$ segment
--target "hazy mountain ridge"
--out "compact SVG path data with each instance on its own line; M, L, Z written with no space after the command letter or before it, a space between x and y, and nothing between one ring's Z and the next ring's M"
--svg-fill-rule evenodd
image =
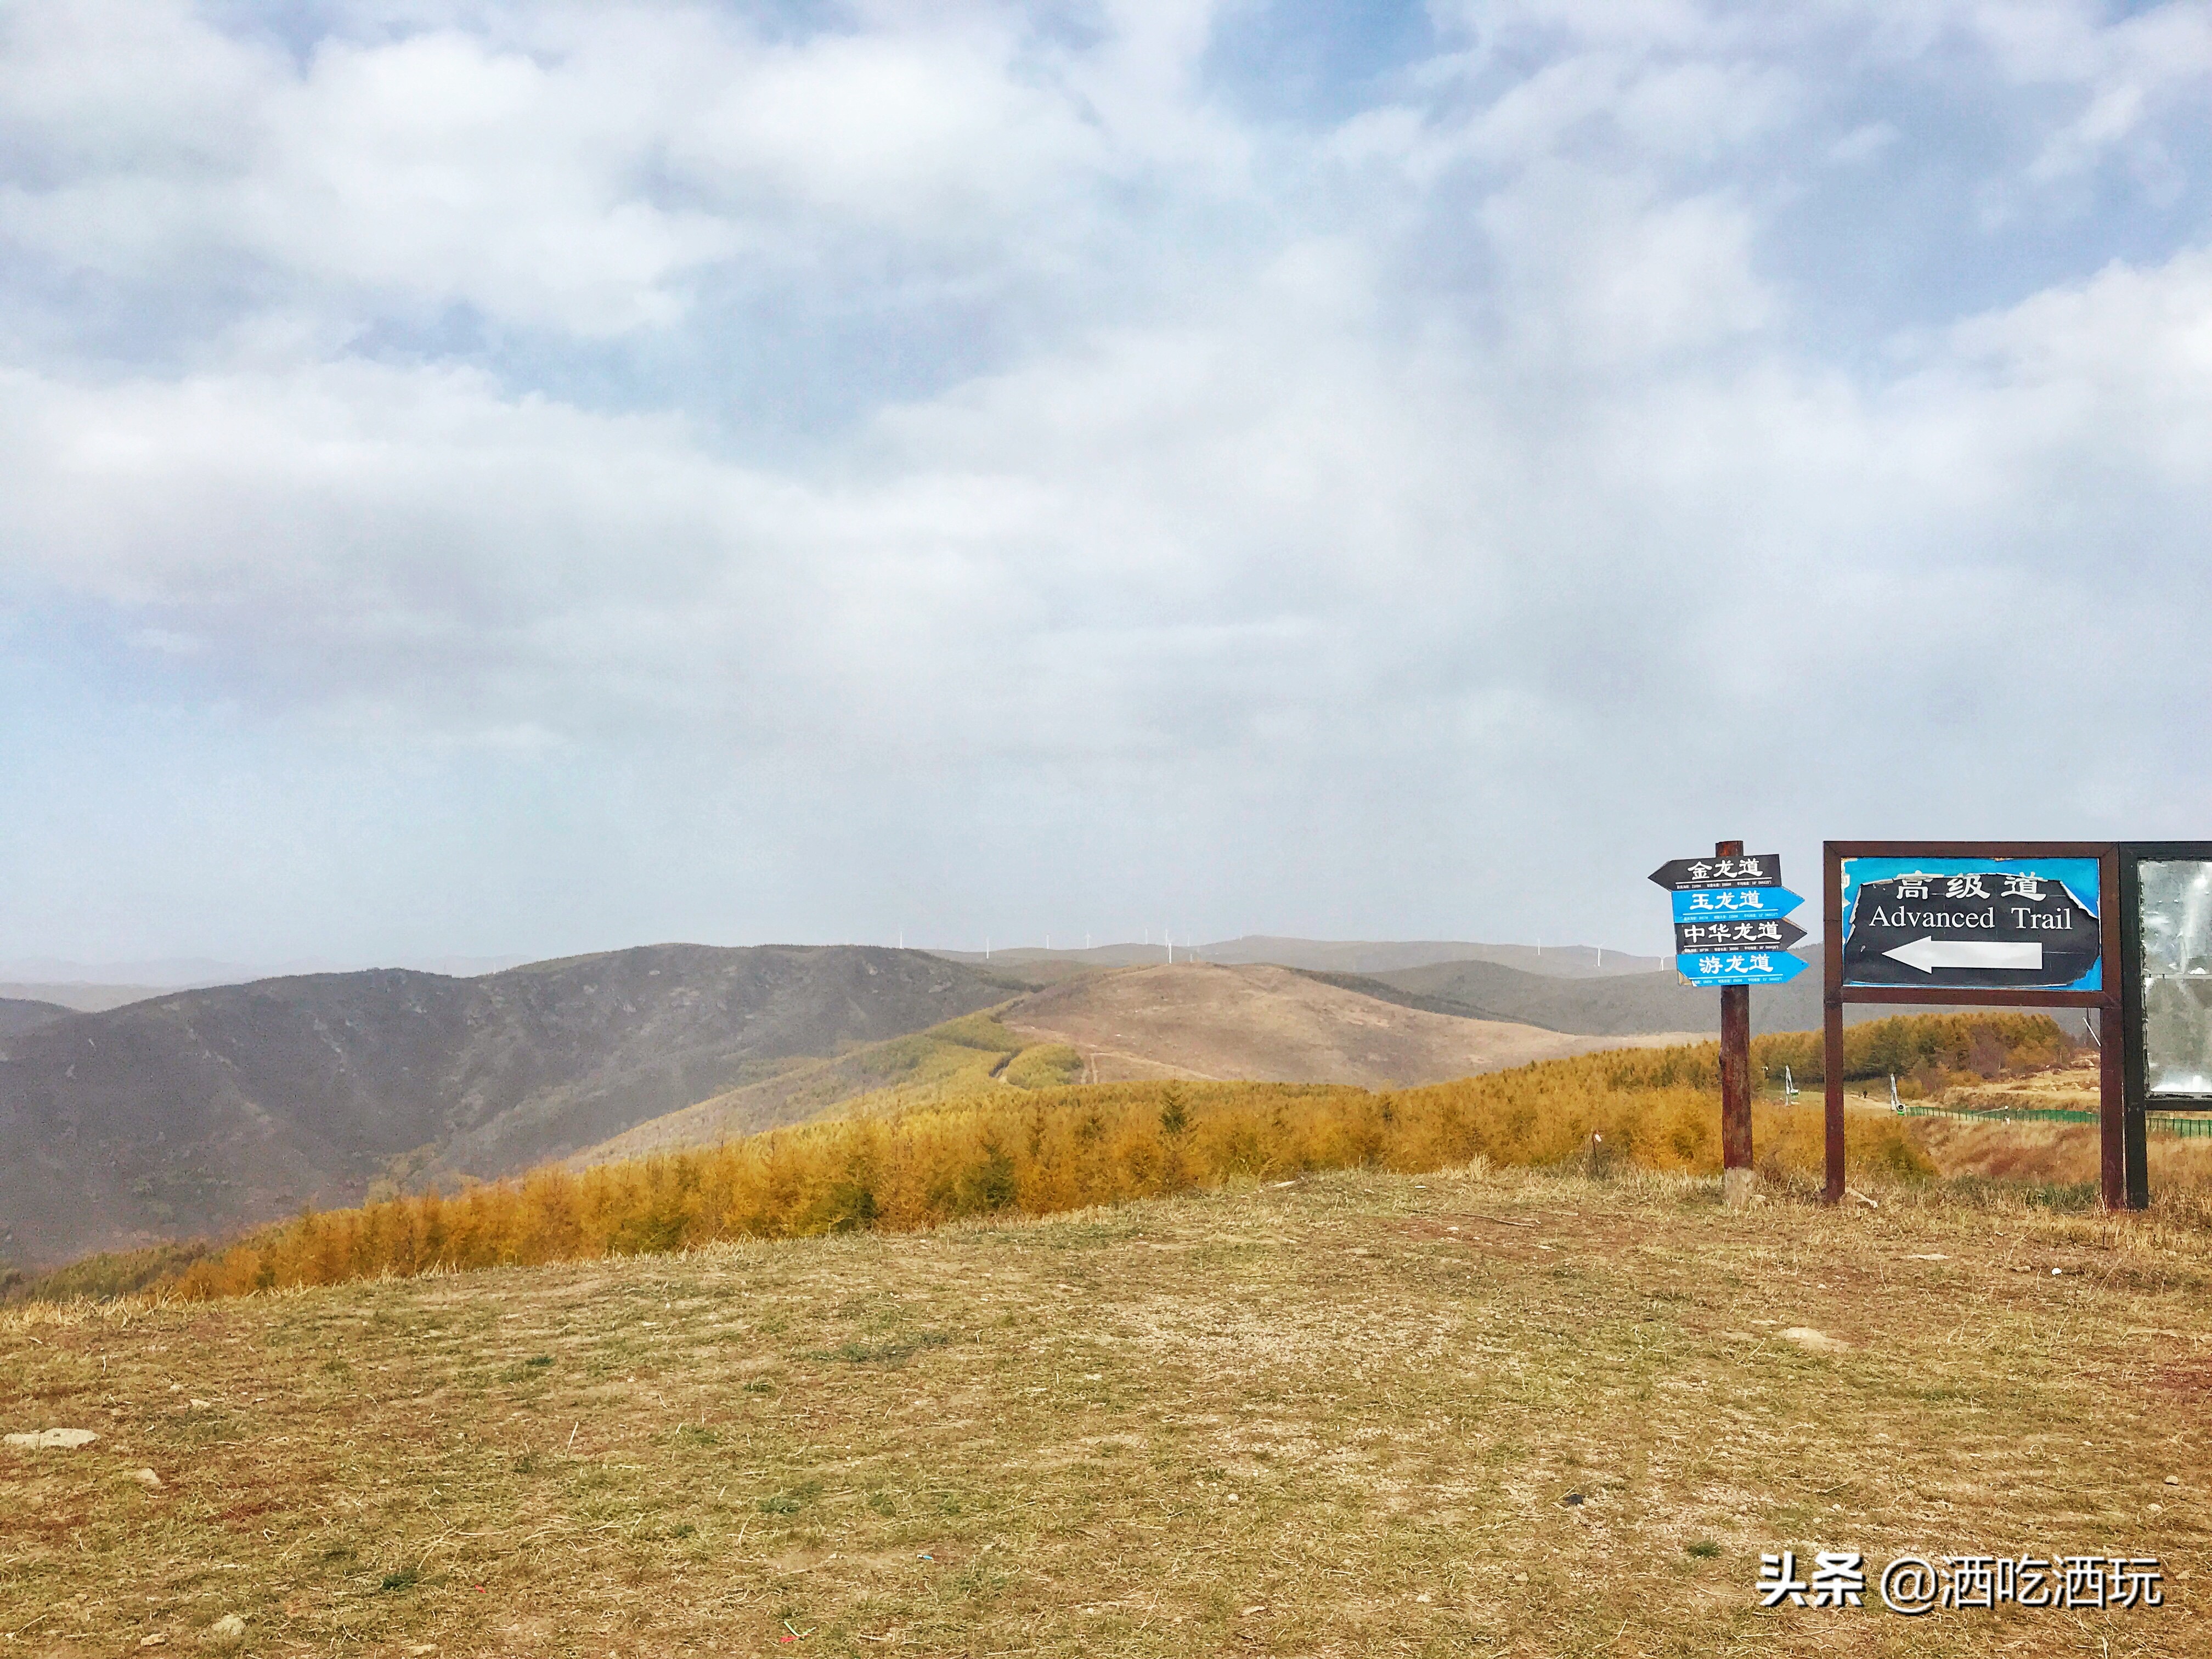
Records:
M1555 1031L1589 1035L1621 1035L1637 1032L1717 1030L1718 1000L1715 992L1687 986L1672 971L1613 976L1566 979L1529 973L1486 960L1416 966L1366 975L1323 975L1331 983L1433 1012L1518 1022ZM1796 1029L1779 1006L1794 986L1762 992L1753 998L1757 1014L1784 1017L1785 1024L1763 1029ZM1814 982L1810 1024L1819 1024L1817 981Z
M14 998L0 995L0 1040L22 1034L71 1016L76 1011L58 1004L44 1000Z
M1430 1012L1518 1022L1568 1033L1608 1036L1673 1030L1718 1034L1719 1004L1717 991L1689 985L1672 971L1571 980L1526 973L1488 961L1427 965L1365 975L1319 975L1330 983ZM1822 1023L1822 985L1817 957L1812 967L1785 985L1754 988L1749 1001L1754 1033L1818 1030ZM1847 1025L1916 1012L1956 1012L1954 1007L1852 1003L1844 1011Z
M10 1039L0 1072L0 1255L18 1261L52 1261L95 1249L244 1225L311 1204L353 1202L395 1163L489 1176L568 1154L644 1121L773 1072L780 1062L916 1030L1005 1000L1008 985L921 952L851 947L661 945L544 963L471 980L402 970L303 976L173 994L109 1012L59 1018Z
M73 1012L103 1012L131 1003L168 994L187 987L161 985L66 981L13 981L0 982L0 999L40 1002Z

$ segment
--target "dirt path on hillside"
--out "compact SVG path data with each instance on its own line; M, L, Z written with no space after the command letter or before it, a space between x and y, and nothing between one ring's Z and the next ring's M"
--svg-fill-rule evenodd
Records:
M1376 1088L1431 1082L1605 1048L1710 1040L1706 1032L1620 1036L1571 1036L1516 1024L1462 1018L1401 1007L1274 967L1199 964L1127 969L1046 988L1020 1000L1002 1016L1004 1023L1029 1041L1065 1042L1085 1055L1091 1080L1113 1081L1163 1078L1346 1083Z

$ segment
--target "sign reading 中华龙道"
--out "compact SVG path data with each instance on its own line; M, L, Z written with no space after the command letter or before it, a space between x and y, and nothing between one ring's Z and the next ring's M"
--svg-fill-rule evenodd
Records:
M2094 858L2044 859L1851 857L1842 860L1843 983L1847 986L2088 991L2102 988L2099 860Z
M1675 945L1678 954L1710 951L1790 950L1806 937L1806 931L1792 921L1773 919L1723 918L1675 924Z

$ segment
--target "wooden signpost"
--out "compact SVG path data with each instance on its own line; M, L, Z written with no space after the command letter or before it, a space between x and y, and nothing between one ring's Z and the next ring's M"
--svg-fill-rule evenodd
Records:
M1734 1208L1748 1202L1753 1185L1749 1048L1751 986L1786 982L1806 967L1787 947L1804 934L1786 915L1802 901L1783 887L1779 859L1772 855L1745 855L1741 841L1717 842L1713 859L1673 859L1651 873L1650 879L1672 892L1680 972L1692 983L1720 988L1720 1065L1724 1201Z

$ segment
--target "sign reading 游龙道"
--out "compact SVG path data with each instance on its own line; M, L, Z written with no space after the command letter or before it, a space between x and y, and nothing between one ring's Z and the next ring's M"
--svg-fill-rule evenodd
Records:
M2094 858L2029 859L1856 857L1842 859L1842 982L1847 986L1903 986L1966 988L2097 990L2102 986L2099 860Z
M1779 885L1782 880L1780 860L1776 854L1670 860L1650 874L1650 881L1675 892L1702 888L1741 888Z
M1702 987L1777 984L1787 982L1810 965L1802 958L1784 951L1704 951L1682 953L1677 957L1678 971L1692 984Z

